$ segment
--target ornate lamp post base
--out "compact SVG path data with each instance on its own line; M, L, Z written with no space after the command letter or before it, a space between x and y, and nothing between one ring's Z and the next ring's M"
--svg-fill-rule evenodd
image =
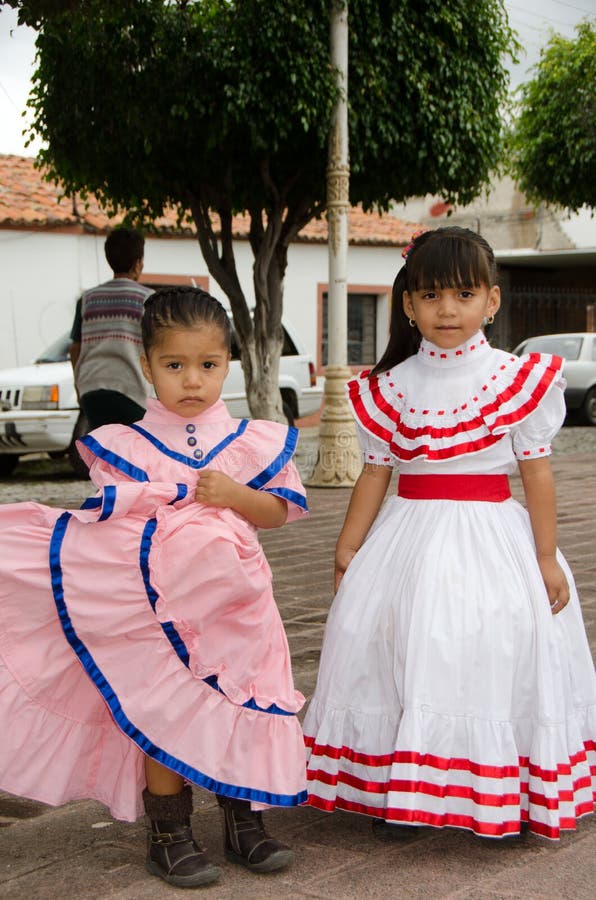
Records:
M314 470L307 481L307 485L321 487L353 487L363 467L353 419L345 395L345 384L352 376L352 370L346 366L328 366L326 370L324 400L324 406L319 431L319 449L317 462Z

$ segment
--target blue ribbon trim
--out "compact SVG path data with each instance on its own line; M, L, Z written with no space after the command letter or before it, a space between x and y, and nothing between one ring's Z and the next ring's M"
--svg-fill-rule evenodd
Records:
M236 431L228 435L208 453L200 460L185 455L172 450L160 441L153 435L137 424L133 424L128 427L141 435L160 451L167 456L188 466L194 469L203 468L226 447L234 440L242 435L246 429L248 423L248 419L242 419Z
M286 464L292 457L295 451L298 439L299 431L294 427L288 427L285 443L283 449L273 461L253 479L247 483L247 486L257 490L261 488L275 476Z
M101 508L102 504L102 497L88 497L82 504L80 508L82 510L96 509Z
M295 714L279 707L275 704L271 704L269 707L265 708L258 706L253 698L242 704L243 708L248 708L257 711L285 716L294 716ZM213 674L203 679L204 682L219 692L226 696L224 692L219 685L217 675Z
M268 492L292 503L308 512L308 507L305 496L288 488L283 487L268 488L264 488L262 492Z
M150 581L149 558L152 538L157 526L157 518L152 518L147 521L141 538L139 563L146 592L149 602L154 613L156 604L159 596ZM160 624L164 633L183 664L187 667L189 666L189 656L187 648L171 620Z
M79 509L84 510L100 509L103 503L103 511L98 521L106 520L112 514L116 500L116 493L117 487L113 485L104 486L103 493L103 498L100 496L90 497L85 500ZM188 485L181 483L177 483L177 492L176 497L169 501L168 505L172 505L185 498L188 492ZM108 512L107 497L111 495L113 491L113 497L110 501L109 511Z
M188 492L188 485L184 483L177 483L177 494L175 498L170 501L168 505L172 505L186 497Z
M136 466L117 454L103 447L95 438L90 435L86 435L80 438L81 443L97 456L133 479L140 482L147 482L150 480L147 472Z
M307 796L305 791L292 795L278 794L220 782L208 776L158 747L128 719L121 706L117 696L96 663L86 646L77 635L70 618L64 598L61 562L60 558L62 545L68 524L72 516L71 512L64 512L56 522L50 542L49 556L52 590L61 626L67 640L83 666L87 674L101 694L118 726L144 753L190 781L215 793L235 799L242 799L275 806L292 807L306 802Z
M103 521L110 517L114 509L116 501L116 485L108 485L104 487L103 494L103 506L101 514L98 519L98 521Z

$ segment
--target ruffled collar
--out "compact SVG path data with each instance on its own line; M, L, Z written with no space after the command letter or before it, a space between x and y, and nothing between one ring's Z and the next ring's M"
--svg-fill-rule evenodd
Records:
M470 453L477 453L493 445L515 426L530 416L556 384L563 390L565 383L562 374L563 360L555 355L533 353L520 357L490 348L482 334L451 352L445 359L420 356L410 358L416 364L421 357L429 365L459 364L464 354L456 356L456 351L465 349L469 343L468 354L493 364L474 367L470 379L463 380L459 387L459 396L442 408L417 402L421 372L413 369L409 359L383 375L370 378L368 373L362 373L347 384L348 399L357 422L366 431L386 444L391 455L404 462L419 459L437 462ZM543 445L523 456L548 454L548 439ZM442 352L431 344L426 344L427 348ZM472 350L472 342L478 347Z
M192 424L197 427L208 425L223 421L230 421L231 417L225 403L221 400L219 400L199 415L193 418L188 418L180 416L166 409L160 401L149 397L146 402L147 412L144 420L160 424L181 424L185 425Z
M433 367L444 367L449 368L469 364L471 359L483 356L491 350L490 346L486 337L482 331L479 331L465 343L453 349L444 349L439 347L423 338L418 352L417 357L423 364Z

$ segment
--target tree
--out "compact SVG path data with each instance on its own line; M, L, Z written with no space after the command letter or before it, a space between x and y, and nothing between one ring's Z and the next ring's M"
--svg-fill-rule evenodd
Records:
M20 7L29 22L42 22L37 42L38 62L30 104L34 113L33 131L48 143L39 160L68 192L93 192L104 204L128 210L132 221L152 221L168 203L195 222L200 248L210 271L229 299L238 336L251 412L258 417L280 418L281 412L277 383L284 277L289 246L307 222L324 212L328 130L336 89L329 61L329 3L325 0L135 0L123 4L114 0L67 0L65 14L57 0L31 0ZM508 78L501 59L515 45L500 0L425 0L416 4L398 0L350 0L350 88L351 201L382 208L415 194L436 193L463 204L477 195L499 160L502 142L499 110L506 98ZM254 319L236 271L232 238L232 214L244 210L250 218L249 238L254 257Z
M576 40L570 40L558 35L553 35L534 69L535 77L522 86L518 117L514 124L512 136L512 173L527 196L535 202L552 203L576 211L584 205L596 208L596 31L592 23L584 22L578 26Z

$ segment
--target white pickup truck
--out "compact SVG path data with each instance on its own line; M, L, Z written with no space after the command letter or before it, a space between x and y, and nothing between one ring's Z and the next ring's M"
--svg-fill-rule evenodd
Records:
M75 439L87 431L84 415L79 410L68 353L70 341L68 335L63 335L42 353L34 363L28 366L0 371L0 477L11 475L21 455L46 452L52 457L68 455L75 472L85 478L87 473L74 444ZM284 322L284 345L280 365L279 381L285 417L291 425L297 418L317 412L323 400L322 379L317 379L314 364L292 327ZM222 396L232 416L239 418L250 417L237 345L233 340L232 360Z

